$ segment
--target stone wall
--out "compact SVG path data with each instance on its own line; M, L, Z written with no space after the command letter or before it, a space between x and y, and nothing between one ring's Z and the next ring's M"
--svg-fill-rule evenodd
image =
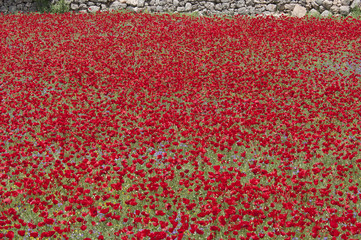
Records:
M227 15L231 16L238 15L248 15L252 16L261 15L276 15L274 16L286 15L298 17L302 17L309 13L313 15L321 15L321 17L325 17L329 15L344 16L350 16L350 11L354 8L360 8L360 0L267 0L174 0L66 0L66 3L69 7L70 11L77 12L85 12L108 11L124 9L139 12L147 10L150 12L171 12L188 13L197 12L201 15L209 16L212 15ZM0 13L32 12L36 11L37 9L35 0L0 0ZM58 0L52 0L51 4L56 4Z

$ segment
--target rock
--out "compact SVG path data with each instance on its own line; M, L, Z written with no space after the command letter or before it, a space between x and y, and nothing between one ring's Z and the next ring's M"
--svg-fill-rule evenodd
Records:
M144 7L145 3L145 0L138 0L137 8L138 7Z
M314 17L319 17L320 15L320 13L316 10L315 9L311 9L309 12L309 16L310 15Z
M219 3L215 5L215 10L222 11L222 7L223 8L221 3Z
M329 10L333 4L333 2L326 0L324 1L322 6L326 7L324 8L328 10Z
M350 7L348 6L341 6L340 9L340 14L345 16L349 14L350 12Z
M241 8L246 6L246 4L245 0L241 0L236 2L236 6L237 8Z
M201 15L225 15L229 16L238 15L264 15L276 14L300 17L304 17L307 13L316 15L319 14L323 17L339 14L345 16L349 16L354 8L360 8L360 4L361 0L206 0L123 0L64 0L71 12L84 12L109 11L124 9L137 12L143 11L154 12L197 12ZM0 0L0 12L6 13L15 13L19 11L34 11L36 8L35 0ZM60 0L48 0L52 4L56 4Z
M326 18L332 16L332 13L327 10L326 10L322 12L320 16L323 18Z
M72 3L70 6L70 9L73 10L78 10L79 9L79 5L77 4Z
M330 11L333 13L331 14L335 14L339 13L340 8L334 5L330 8Z
M100 10L100 7L96 6L92 6L88 8L88 11L92 13L96 12Z
M122 9L126 8L127 5L124 3L120 3L119 1L115 1L110 5L109 9L110 7L110 10L115 10Z
M351 5L350 7L352 8L350 9L359 8L360 10L361 6L361 1L359 0L354 0Z
M294 8L291 15L295 17L297 17L301 18L305 16L307 12L306 8L301 6L297 4Z
M351 1L349 0L341 0L341 5L344 6L349 6Z
M121 3L126 4L133 6L137 6L138 4L138 0L117 0Z
M214 3L210 2L206 2L208 3L205 3L205 7L210 10L214 10Z
M276 12L277 5L273 4L267 4L269 5L265 5L267 6L265 7L267 11L272 12Z
M192 10L192 4L188 2L189 3L186 3L184 10L187 12Z

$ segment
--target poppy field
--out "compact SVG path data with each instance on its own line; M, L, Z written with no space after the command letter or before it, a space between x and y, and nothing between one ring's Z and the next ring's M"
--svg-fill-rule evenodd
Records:
M251 18L247 16L237 16L231 19L143 13L101 13L91 14L47 14L9 15L0 17L0 239L253 239L361 239L361 21L350 18L341 20L281 17Z

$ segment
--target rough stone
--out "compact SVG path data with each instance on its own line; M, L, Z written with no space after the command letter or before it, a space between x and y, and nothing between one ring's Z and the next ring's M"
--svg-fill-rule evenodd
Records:
M326 10L322 12L320 16L324 18L326 18L333 15L332 14L332 13L327 10Z
M214 10L214 3L210 2L207 2L205 5L206 8L210 10Z
M351 1L349 0L342 0L341 3L342 6L349 6Z
M236 6L237 8L241 8L246 6L246 4L245 0L239 0L241 1L237 1Z
M330 11L333 13L331 14L335 14L339 13L340 7L333 5L330 9Z
M285 4L284 6L284 10L285 12L289 12L293 11L294 7L295 9L296 4Z
M123 3L120 3L119 1L115 1L112 3L111 4L109 8L112 10L116 10L125 8L127 5Z
M223 7L222 9L222 5L223 4L219 3L215 5L215 10L222 11Z
M361 7L361 1L359 0L354 0L351 5L351 7L350 5L351 9L353 9L357 7L360 9Z
M310 15L323 13L320 16L329 16L330 14L348 16L351 14L351 10L360 6L360 0L65 0L71 11L78 12L84 12L110 11L122 9L138 12L144 11L155 12L193 12L208 16L213 15L249 15L253 16L260 15L264 16L269 15L279 16L284 15L299 17L304 17L308 11ZM14 13L18 11L32 11L36 9L36 5L34 0L0 0L0 12L7 13ZM51 4L55 4L60 0L50 0Z
M247 6L253 6L254 4L254 0L245 0Z
M350 7L348 6L341 6L340 9L340 14L345 16L349 14L350 12Z
M329 10L333 4L333 2L326 0L324 1L322 6L326 7L324 8L328 10Z
M277 5L273 4L269 4L266 6L266 10L270 12L275 12L277 7Z
M192 10L192 4L188 2L189 3L186 3L185 7L185 11L187 11L187 12Z
M293 16L301 18L305 16L307 12L306 8L301 6L297 4L294 8L292 12L292 16Z
M99 11L100 9L100 7L96 6L92 6L88 8L88 11L92 13L95 12Z
M117 0L121 3L126 4L133 6L137 6L138 2L138 0Z
M76 10L80 7L78 6L80 5L72 3L70 6L70 9L72 10Z
M313 9L312 8L309 12L309 15L316 17L320 16L320 14L317 10Z

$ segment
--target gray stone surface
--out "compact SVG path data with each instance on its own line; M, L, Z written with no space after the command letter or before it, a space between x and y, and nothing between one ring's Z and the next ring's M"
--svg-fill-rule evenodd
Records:
M321 13L321 17L328 17L332 15L332 13L327 10L326 10Z
M340 14L343 15L348 15L350 12L350 7L348 6L341 6L340 9Z
M301 18L305 16L307 12L306 8L301 6L302 5L298 5L298 3L294 8L292 12L292 16Z
M249 15L253 16L260 15L272 15L277 16L286 15L296 17L304 17L307 13L312 14L320 14L324 17L331 14L335 15L350 16L352 8L361 8L360 0L206 0L208 1L200 0L65 0L71 11L78 12L86 12L109 11L124 9L137 12L148 10L150 12L185 12L189 13L194 12L207 16L214 15ZM18 11L28 12L36 10L35 0L0 0L0 13L14 13ZM60 0L51 0L51 4L56 4Z

